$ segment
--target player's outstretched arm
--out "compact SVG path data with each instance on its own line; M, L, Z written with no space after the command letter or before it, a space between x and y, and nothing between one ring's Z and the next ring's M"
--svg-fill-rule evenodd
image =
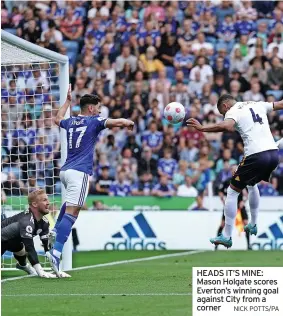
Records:
M216 124L212 124L204 126L197 120L192 118L186 121L187 125L192 127L200 131L205 132L223 132L227 131L232 132L234 131L235 121L231 119L227 119L221 122Z
M59 126L60 126L60 121L64 119L66 113L71 103L72 98L71 89L71 85L69 85L69 87L66 100L64 104L59 109L55 119L55 124Z
M122 118L118 119L107 119L106 123L106 127L108 128L117 127L126 127L130 130L133 130L134 124L134 122L130 120Z
M283 100L276 102L273 103L273 108L275 111L282 110L283 110Z
M31 238L22 238L22 240L25 246L26 251L28 254L28 258L31 264L39 277L48 278L56 278L56 275L55 275L51 273L45 272L39 262L38 258L34 245L33 239Z

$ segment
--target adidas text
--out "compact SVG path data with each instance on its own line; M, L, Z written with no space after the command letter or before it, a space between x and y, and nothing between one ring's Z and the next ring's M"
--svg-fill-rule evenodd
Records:
M157 242L151 241L153 242L147 242L146 240L142 239L136 242L130 239L124 239L123 241L119 242L109 242L105 244L104 249L107 250L166 250L166 243L164 242Z
M275 240L263 241L259 242L255 242L251 244L253 250L283 250L283 243L282 239L278 240L274 239Z

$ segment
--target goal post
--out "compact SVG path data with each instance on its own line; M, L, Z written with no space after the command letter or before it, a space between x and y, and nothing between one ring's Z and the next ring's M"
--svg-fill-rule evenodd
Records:
M16 125L12 120L12 113L10 113L10 91L7 85L12 80L16 82L14 101L18 112L19 99L24 100L25 106L28 98L35 100L37 98L41 99L42 112L46 103L54 104L44 99L52 100L55 94L55 90L59 92L59 102L60 106L65 102L69 85L69 61L68 57L46 49L22 39L1 29L1 88L6 87L8 91L6 98L8 99L6 106L8 112L6 126L12 121L13 126L8 126L10 135L18 132ZM40 72L40 76L44 74L48 89L45 89L44 83L34 88L33 95L26 95L28 78L26 75L28 72L31 83L35 77L35 72ZM62 260L62 270L72 270L72 242L70 237L65 245ZM60 135L60 166L65 162L67 155L67 150L66 131L61 128ZM50 171L47 176L44 170L43 182L47 183L47 177L53 178L49 182L48 192L52 202L54 203L55 197L55 189L54 170ZM12 201L21 206L16 211L23 211L27 204L26 196L29 189L29 180L24 179L28 188L26 193L14 198L16 200L20 200L20 202ZM39 147L35 142L30 146L35 156ZM42 143L41 147L44 147L42 154L46 158L46 148L49 144L47 140L46 143ZM61 184L61 196L63 202L65 194L64 188ZM38 115L38 109L35 111L36 103L34 100L33 111L34 116ZM26 173L28 179L30 169L29 165L29 161L26 161L27 167ZM24 115L24 110L14 115ZM25 93L17 91L20 84L21 86L21 91L25 91ZM70 110L66 114L66 118L70 116ZM25 75L20 77L20 73ZM5 125L5 120L1 120ZM42 135L44 140L46 135ZM33 122L34 125L39 122ZM13 199L12 193L10 199ZM56 80L56 84L54 84L54 80ZM56 85L56 89L52 89ZM37 135L33 137L37 139Z

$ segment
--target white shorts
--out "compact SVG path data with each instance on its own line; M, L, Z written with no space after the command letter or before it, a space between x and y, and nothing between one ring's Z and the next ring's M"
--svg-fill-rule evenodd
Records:
M88 194L89 186L89 175L83 172L77 171L78 170L68 169L70 170L62 171L60 173L60 179L64 186L66 191L65 194L65 201L67 204L79 206L83 206L84 203Z

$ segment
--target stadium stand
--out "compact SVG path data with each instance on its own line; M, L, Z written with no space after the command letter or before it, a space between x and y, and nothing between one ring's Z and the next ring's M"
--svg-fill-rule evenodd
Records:
M87 92L100 95L103 101L102 116L131 118L136 124L134 133L117 128L103 131L96 147L93 176L90 187L90 194L105 194L127 196L131 194L169 196L182 192L195 192L191 185L200 193L206 190L208 182L213 181L216 195L218 185L231 177L233 166L238 164L243 156L243 145L237 134L204 134L186 127L185 123L171 126L162 118L163 107L169 102L175 101L180 102L186 107L187 117L194 117L204 122L213 122L221 120L216 105L218 97L225 92L231 93L237 100L272 101L281 99L283 95L283 1L178 1L96 1L22 1L21 5L14 6L13 1L1 1L1 28L44 47L68 56L70 60L70 80L73 91L72 115L79 115L78 98ZM2 174L5 180L1 185L6 195L27 194L26 185L33 182L33 173L27 174L25 163L11 165L11 157L15 157L15 145L18 140L9 130L10 123L2 127ZM8 100L28 109L21 119L21 128L28 128L27 123L37 119L29 111L29 107L20 96L24 91L11 80L7 89L2 75L2 106L2 121L7 121ZM270 184L260 184L261 195L283 195L283 152L280 165L274 173ZM276 140L283 137L283 111L270 116L272 132ZM42 140L40 128L30 129L29 137L36 138L39 148ZM50 115L55 116L59 106L57 98L50 100ZM59 137L45 150L51 154L52 149L59 156ZM31 85L37 82L44 82L44 78L29 78L26 83ZM37 100L38 116L42 113L42 100ZM60 167L57 160L52 165L56 168ZM59 195L60 185L55 187ZM27 138L21 140L26 144ZM19 178L21 172L25 177Z

